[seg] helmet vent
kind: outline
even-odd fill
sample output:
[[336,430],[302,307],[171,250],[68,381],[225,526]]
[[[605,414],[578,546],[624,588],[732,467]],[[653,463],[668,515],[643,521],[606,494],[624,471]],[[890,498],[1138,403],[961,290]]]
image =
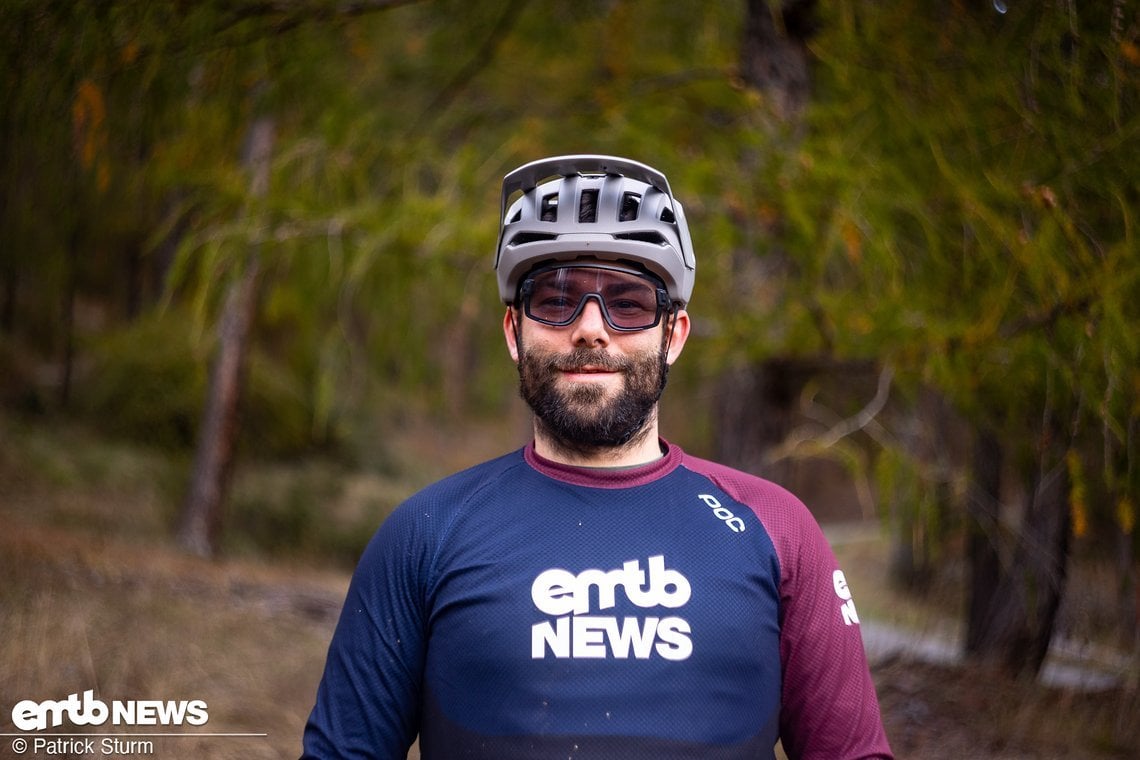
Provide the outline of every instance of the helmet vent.
[[558,197],[557,193],[552,193],[547,195],[542,198],[540,209],[540,220],[546,222],[557,222],[557,215]]
[[557,239],[557,235],[549,233],[527,232],[520,232],[512,237],[507,244],[511,246],[525,244],[542,241],[548,241]]
[[636,232],[624,234],[615,234],[614,238],[648,243],[663,246],[669,244],[664,236],[657,232],[647,231],[649,232]]
[[673,211],[669,208],[664,208],[661,213],[660,217],[660,221],[671,224],[674,224],[676,221]]
[[597,207],[598,189],[582,190],[579,206],[578,223],[595,223],[597,220]]
[[618,220],[620,222],[637,220],[641,198],[639,194],[631,192],[625,192],[622,197]]

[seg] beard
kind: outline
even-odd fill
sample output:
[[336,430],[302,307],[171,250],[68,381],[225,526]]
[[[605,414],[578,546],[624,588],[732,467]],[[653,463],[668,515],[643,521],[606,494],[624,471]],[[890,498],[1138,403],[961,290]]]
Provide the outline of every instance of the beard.
[[[664,389],[668,367],[664,360],[663,350],[650,350],[627,357],[614,357],[601,350],[578,348],[568,353],[542,352],[520,346],[519,373],[521,394],[536,416],[539,424],[557,446],[568,452],[586,454],[639,442],[649,429],[647,424],[656,410],[656,405]],[[614,396],[608,388],[592,383],[558,383],[559,372],[588,366],[621,373],[622,385]]]

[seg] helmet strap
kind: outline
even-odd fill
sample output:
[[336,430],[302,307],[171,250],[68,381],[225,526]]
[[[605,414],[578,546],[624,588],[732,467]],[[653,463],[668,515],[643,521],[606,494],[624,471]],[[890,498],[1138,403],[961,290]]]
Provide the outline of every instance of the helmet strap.
[[661,361],[660,384],[659,393],[664,391],[670,366],[669,367],[668,357],[676,323],[677,305],[675,302],[670,304],[669,310],[665,313],[666,324],[666,328],[663,333],[663,343],[661,353]]

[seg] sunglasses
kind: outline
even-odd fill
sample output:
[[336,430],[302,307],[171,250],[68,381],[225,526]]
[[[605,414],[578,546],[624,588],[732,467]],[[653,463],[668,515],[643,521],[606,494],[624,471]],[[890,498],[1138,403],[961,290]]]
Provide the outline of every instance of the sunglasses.
[[613,330],[623,332],[641,331],[655,327],[671,306],[667,292],[658,280],[649,275],[601,265],[575,265],[540,269],[527,276],[519,286],[519,296],[526,317],[543,324],[558,327],[570,325],[581,315],[587,301],[592,299],[598,304],[605,322]]

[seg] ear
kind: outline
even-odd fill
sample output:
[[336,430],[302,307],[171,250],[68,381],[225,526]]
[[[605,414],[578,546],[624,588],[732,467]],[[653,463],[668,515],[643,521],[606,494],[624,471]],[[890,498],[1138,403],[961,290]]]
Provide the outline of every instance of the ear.
[[690,333],[691,327],[690,317],[685,309],[678,309],[672,317],[673,321],[666,359],[667,364],[672,365],[680,355]]
[[519,360],[518,342],[516,313],[513,307],[507,306],[503,321],[503,327],[504,335],[509,353],[513,361],[517,364]]

